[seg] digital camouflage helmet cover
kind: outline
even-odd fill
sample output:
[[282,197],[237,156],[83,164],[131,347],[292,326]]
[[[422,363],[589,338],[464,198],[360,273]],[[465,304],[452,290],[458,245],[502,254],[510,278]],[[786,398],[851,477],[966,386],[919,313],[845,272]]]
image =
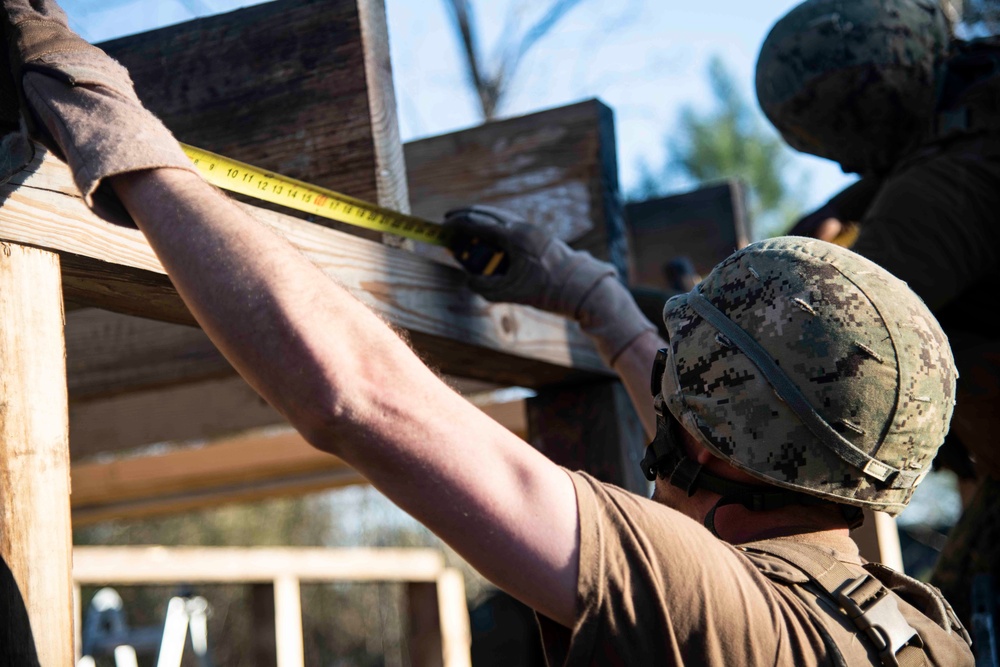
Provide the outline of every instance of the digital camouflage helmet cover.
[[[953,408],[957,375],[948,340],[933,315],[907,285],[877,265],[845,248],[813,239],[784,237],[751,244],[721,263],[693,291],[670,299],[663,310],[669,343],[653,376],[661,429],[669,414],[711,452],[769,485],[789,491],[800,499],[825,501],[898,513],[905,507],[916,485],[922,480],[947,432]],[[643,468],[667,478],[685,466],[668,456],[660,434],[651,446]],[[753,501],[741,488],[717,492],[739,496],[735,502],[767,510],[767,494]]]
[[881,174],[918,143],[929,126],[934,106],[936,73],[948,50],[950,26],[936,0],[805,0],[776,23],[762,45],[756,69],[757,98],[764,113],[794,149],[838,161],[845,172]]

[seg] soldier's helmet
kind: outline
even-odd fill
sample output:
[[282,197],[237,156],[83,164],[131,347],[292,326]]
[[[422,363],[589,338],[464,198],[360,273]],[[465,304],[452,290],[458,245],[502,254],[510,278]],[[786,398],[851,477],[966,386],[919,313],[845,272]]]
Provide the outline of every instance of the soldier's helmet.
[[749,245],[720,264],[691,292],[669,299],[663,311],[669,340],[658,400],[705,447],[734,466],[767,483],[840,503],[899,513],[927,472],[947,431],[953,408],[957,374],[948,340],[933,315],[908,286],[877,265],[847,249],[815,239],[782,237]]
[[756,67],[756,92],[762,110],[792,148],[839,162],[844,171],[865,174],[884,172],[918,142],[930,126],[935,96],[935,75],[947,52],[951,28],[937,0],[805,0],[776,23],[763,43]]

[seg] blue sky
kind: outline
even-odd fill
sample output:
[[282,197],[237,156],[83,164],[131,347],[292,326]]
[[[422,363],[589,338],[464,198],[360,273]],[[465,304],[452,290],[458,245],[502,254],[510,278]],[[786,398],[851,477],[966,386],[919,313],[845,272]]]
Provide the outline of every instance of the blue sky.
[[[516,84],[502,110],[505,115],[516,115],[592,97],[600,98],[615,110],[621,180],[626,191],[638,181],[640,162],[659,166],[665,157],[665,137],[674,130],[678,112],[685,103],[705,108],[711,100],[707,82],[707,63],[714,54],[723,58],[740,82],[748,100],[753,100],[753,70],[759,46],[772,23],[798,0],[619,0],[615,2],[583,0],[523,62]],[[458,59],[458,46],[450,32],[443,0],[386,0],[401,132],[405,140],[456,130],[479,122],[473,98],[465,87]],[[93,42],[255,4],[246,0],[61,0],[73,27]],[[816,206],[851,180],[830,162],[806,156],[796,157],[792,171],[796,179],[807,179],[807,204]],[[500,35],[510,5],[521,8],[526,23],[537,13],[538,0],[476,1],[475,5],[488,53]]]

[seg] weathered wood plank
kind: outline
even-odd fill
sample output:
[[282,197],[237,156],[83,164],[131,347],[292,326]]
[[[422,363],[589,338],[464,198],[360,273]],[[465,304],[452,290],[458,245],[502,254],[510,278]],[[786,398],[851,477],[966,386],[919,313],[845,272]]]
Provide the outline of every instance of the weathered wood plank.
[[[238,376],[192,382],[167,387],[151,384],[157,388],[106,396],[86,395],[70,403],[70,451],[72,460],[77,461],[100,453],[120,451],[156,443],[201,441],[236,435],[253,429],[285,424],[284,418],[268,404]],[[523,402],[495,403],[480,406],[492,417],[523,438],[526,431]],[[446,378],[454,388],[476,402],[475,392],[485,392],[496,388],[484,383]],[[144,382],[152,379],[157,368],[139,374]],[[172,371],[167,367],[160,376],[169,376]],[[132,381],[132,377],[118,377],[118,381]]]
[[437,592],[441,630],[444,667],[471,667],[471,633],[468,604],[466,600],[465,583],[461,572],[455,568],[447,568],[437,580]]
[[0,410],[0,607],[0,654],[8,664],[69,665],[73,660],[73,615],[69,499],[70,489],[67,408],[59,260],[53,253],[0,242],[0,387],[2,391]]
[[561,239],[615,264],[624,277],[628,275],[628,242],[619,190],[613,115],[611,109],[595,99],[573,105],[491,123],[452,133],[411,142],[404,145],[413,213],[436,221],[449,209],[474,204],[489,204],[517,212],[532,222],[552,230]]
[[[465,288],[462,273],[399,249],[390,248],[277,213],[246,206],[247,211],[288,239],[312,261],[394,325],[408,332],[411,343],[429,364],[447,374],[521,386],[534,386],[609,373],[576,325],[534,309],[486,302]],[[153,299],[144,299],[142,287],[165,273],[141,233],[132,227],[103,221],[88,210],[79,197],[62,194],[72,188],[66,167],[52,158],[36,161],[0,189],[0,239],[51,249],[64,257],[86,257],[92,262],[77,261],[75,301],[150,318],[176,320],[183,309],[177,294],[164,288],[153,289]],[[106,276],[121,267],[131,276],[140,271],[149,277],[128,294],[108,292]],[[88,283],[88,268],[96,262],[102,267]]]
[[673,258],[682,257],[689,259],[698,273],[704,276],[718,263],[749,242],[751,235],[750,222],[746,207],[744,188],[739,180],[728,180],[723,182],[684,193],[628,204],[625,209],[632,249],[633,271],[631,284],[657,289],[669,287],[665,278],[664,265]]
[[156,443],[201,441],[224,437],[267,426],[283,424],[285,420],[238,376],[134,392],[91,400],[70,402],[70,454],[74,462],[100,453],[125,450]]
[[[430,217],[437,217],[461,195],[511,207],[542,224],[553,226],[563,236],[576,236],[599,256],[611,257],[614,238],[620,239],[620,203],[617,197],[617,169],[610,111],[599,102],[591,101],[417,142],[409,147],[415,166],[409,177],[421,186],[414,190],[416,207]],[[168,326],[153,323],[127,324],[127,319],[108,315],[92,314],[76,319],[73,313],[66,324],[69,349],[71,402],[101,392],[118,392],[215,376],[229,368],[202,334],[191,330],[172,331]],[[80,268],[80,259],[67,263],[66,289],[68,298],[79,298],[77,282],[100,275],[105,297],[118,303],[140,291],[161,299],[172,291],[168,281],[152,281],[140,275],[127,275],[117,280],[113,272],[102,272],[100,265]],[[148,348],[150,363],[137,364],[131,351]],[[488,159],[482,152],[500,145],[497,159]],[[121,359],[102,356],[101,351],[122,351]],[[170,319],[183,321],[186,311],[170,312]],[[77,336],[86,340],[85,353],[78,354]],[[514,192],[517,183],[522,183],[524,192]],[[96,339],[103,333],[107,339],[102,343]],[[380,6],[362,3],[375,11]],[[127,337],[133,329],[136,341]],[[311,172],[298,175],[312,179]],[[177,349],[167,349],[172,340]]]
[[[233,502],[300,494],[366,482],[361,476],[339,459],[314,448],[286,425],[272,429],[248,433],[198,446],[176,447],[156,453],[110,461],[76,462],[71,468],[73,522],[78,526],[104,520],[153,516]],[[522,438],[526,435],[526,414],[524,401],[482,406],[485,413]],[[108,422],[106,429],[115,430],[114,422]],[[225,398],[238,392],[222,391]]]
[[181,141],[405,212],[408,203],[403,156],[399,136],[383,0],[278,0],[99,44],[129,69],[143,103],[159,116]]
[[176,384],[234,375],[234,370],[203,331],[195,327],[169,324],[97,309],[78,309],[66,314],[67,382],[71,401],[76,402],[101,396],[130,392],[138,389]]
[[72,504],[75,525],[111,517],[119,518],[162,513],[195,506],[195,501],[203,501],[203,507],[223,499],[256,499],[274,495],[274,487],[279,487],[287,493],[292,489],[304,493],[351,483],[359,483],[364,480],[339,459],[311,448],[295,431],[287,429],[273,434],[253,434],[221,441],[202,447],[193,447],[104,463],[75,464],[72,469],[73,487]]
[[73,549],[73,580],[81,584],[162,584],[185,583],[270,583],[283,576],[291,576],[303,581],[394,581],[435,582],[445,569],[442,554],[434,549],[374,548],[232,547],[172,547],[150,546],[126,547],[78,546]]

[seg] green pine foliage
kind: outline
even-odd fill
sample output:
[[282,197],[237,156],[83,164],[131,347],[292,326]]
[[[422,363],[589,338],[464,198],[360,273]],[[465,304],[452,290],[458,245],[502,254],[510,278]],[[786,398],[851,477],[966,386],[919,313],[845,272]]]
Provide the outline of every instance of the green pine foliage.
[[716,57],[710,62],[708,73],[713,99],[713,105],[706,111],[688,104],[680,110],[677,126],[666,139],[667,160],[658,169],[642,164],[640,184],[630,194],[630,200],[641,200],[724,179],[739,178],[747,185],[750,211],[757,237],[773,236],[786,230],[801,213],[803,196],[807,183],[803,180],[790,185],[790,170],[793,153],[740,91],[734,77],[720,58]]

